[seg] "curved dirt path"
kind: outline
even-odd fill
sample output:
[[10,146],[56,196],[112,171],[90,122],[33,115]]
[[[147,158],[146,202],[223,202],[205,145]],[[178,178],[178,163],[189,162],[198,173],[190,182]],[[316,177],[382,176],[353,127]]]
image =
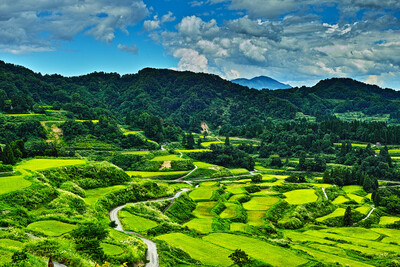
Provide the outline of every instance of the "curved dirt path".
[[138,236],[148,247],[146,258],[148,261],[145,266],[148,267],[159,267],[157,248],[156,243],[144,237],[138,233],[124,230],[120,221],[118,217],[118,212],[122,209],[128,204],[135,204],[155,202],[166,201],[171,200],[171,201],[179,197],[182,193],[190,190],[191,189],[183,188],[172,197],[166,198],[162,198],[151,200],[144,201],[133,203],[127,203],[123,205],[117,207],[110,211],[109,214],[110,220],[115,222],[117,225],[116,230],[129,234]]
[[369,212],[366,217],[361,220],[363,221],[369,218],[372,213],[375,209],[375,207],[372,207],[372,208]]

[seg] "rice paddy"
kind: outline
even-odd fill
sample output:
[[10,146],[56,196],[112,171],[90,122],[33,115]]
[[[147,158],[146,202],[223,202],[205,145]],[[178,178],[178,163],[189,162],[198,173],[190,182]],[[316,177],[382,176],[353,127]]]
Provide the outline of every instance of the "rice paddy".
[[31,182],[25,179],[24,176],[20,175],[22,176],[14,176],[0,177],[0,194],[3,194],[22,189],[30,186],[31,184]]
[[119,217],[123,226],[125,230],[129,230],[137,232],[143,232],[155,227],[158,225],[157,222],[150,220],[146,218],[135,215],[130,213],[130,212],[123,210],[122,209],[119,213]]
[[342,204],[349,201],[349,199],[344,196],[339,196],[335,198],[332,202],[334,204]]
[[119,255],[123,253],[124,253],[124,249],[121,247],[116,245],[105,243],[101,243],[101,247],[103,250],[105,254],[110,255]]
[[226,208],[220,215],[221,218],[225,219],[229,219],[234,218],[238,216],[240,211],[239,212],[240,207],[236,204],[232,203],[225,203]]
[[213,219],[211,218],[195,218],[184,224],[184,226],[186,226],[191,229],[193,229],[201,233],[208,233],[212,232],[212,225]]
[[308,260],[297,255],[293,253],[289,250],[278,246],[275,246],[257,239],[252,238],[248,237],[231,234],[223,233],[214,233],[203,237],[203,240],[210,242],[225,248],[233,250],[237,249],[241,249],[247,253],[250,256],[266,263],[270,264],[274,266],[298,266],[304,264],[308,262]]
[[181,158],[177,155],[173,154],[169,155],[163,156],[158,156],[152,159],[151,161],[185,161],[188,159]]
[[279,202],[280,199],[276,197],[262,197],[254,196],[256,197],[252,197],[251,200],[243,204],[243,206],[246,210],[257,211],[264,211],[268,210],[271,206],[278,202]]
[[396,222],[400,221],[400,217],[387,216],[384,216],[380,217],[380,219],[379,224],[381,225],[385,225],[392,224]]
[[47,236],[60,236],[73,230],[76,226],[71,224],[58,221],[54,220],[45,220],[43,221],[39,221],[32,223],[27,226],[27,229],[39,232]]
[[58,167],[77,165],[85,164],[87,162],[85,160],[77,159],[62,159],[56,158],[58,159],[35,159],[24,161],[17,165],[17,169],[25,169],[34,171],[41,170]]
[[345,210],[346,209],[341,208],[337,208],[335,211],[325,216],[317,218],[316,221],[321,222],[327,219],[336,217],[340,217],[344,216]]
[[115,186],[107,187],[103,188],[89,189],[85,191],[86,193],[86,198],[84,199],[86,203],[90,205],[94,205],[97,201],[97,200],[106,195],[112,192],[125,188],[126,186],[121,185],[117,185]]
[[188,172],[186,171],[179,171],[161,172],[155,172],[137,171],[126,171],[126,173],[130,176],[136,176],[144,178],[169,177],[167,176],[177,177],[185,175]]
[[196,207],[195,210],[193,210],[192,214],[198,218],[206,218],[213,217],[213,215],[211,213],[212,208],[214,208],[216,204],[216,202],[199,202]]
[[264,225],[262,218],[265,217],[266,212],[264,211],[247,211],[248,220],[248,224],[254,226],[259,227]]
[[285,202],[286,200],[289,204],[296,205],[304,204],[314,202],[318,199],[318,197],[315,193],[315,189],[298,189],[300,190],[295,190],[284,193],[286,197]]

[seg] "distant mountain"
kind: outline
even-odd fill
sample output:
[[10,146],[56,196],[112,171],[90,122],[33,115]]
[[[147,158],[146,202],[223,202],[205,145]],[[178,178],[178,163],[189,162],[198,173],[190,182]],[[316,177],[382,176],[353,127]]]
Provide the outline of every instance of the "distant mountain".
[[266,76],[258,76],[260,77],[255,77],[251,79],[249,79],[241,78],[232,80],[231,82],[244,86],[246,86],[250,88],[254,88],[259,90],[267,88],[272,90],[279,89],[287,89],[292,88],[289,84],[284,84],[278,81]]

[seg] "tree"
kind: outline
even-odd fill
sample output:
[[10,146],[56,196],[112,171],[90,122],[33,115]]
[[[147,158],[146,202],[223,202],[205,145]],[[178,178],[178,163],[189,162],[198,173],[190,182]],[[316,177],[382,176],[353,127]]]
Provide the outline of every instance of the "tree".
[[0,159],[4,164],[10,164],[12,165],[16,163],[16,160],[13,153],[12,147],[8,144],[7,144],[3,150],[1,154],[1,158]]
[[190,133],[187,137],[187,147],[188,149],[192,149],[194,148],[194,144],[195,144],[194,138],[192,133]]
[[241,267],[247,264],[251,263],[251,261],[248,256],[246,252],[245,252],[240,249],[236,249],[233,253],[229,255],[229,258],[236,264]]
[[346,226],[350,226],[351,224],[351,207],[349,206],[347,206],[343,219],[343,225]]
[[257,175],[253,175],[251,178],[252,183],[258,183],[262,182],[262,175],[260,174],[255,174]]
[[225,143],[226,146],[230,146],[230,141],[229,136],[226,136]]

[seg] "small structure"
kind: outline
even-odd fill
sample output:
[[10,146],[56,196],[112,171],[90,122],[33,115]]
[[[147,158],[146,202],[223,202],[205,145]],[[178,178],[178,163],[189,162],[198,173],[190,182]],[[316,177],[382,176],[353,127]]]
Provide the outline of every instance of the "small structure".
[[379,147],[381,147],[382,146],[380,142],[376,142],[376,146]]

